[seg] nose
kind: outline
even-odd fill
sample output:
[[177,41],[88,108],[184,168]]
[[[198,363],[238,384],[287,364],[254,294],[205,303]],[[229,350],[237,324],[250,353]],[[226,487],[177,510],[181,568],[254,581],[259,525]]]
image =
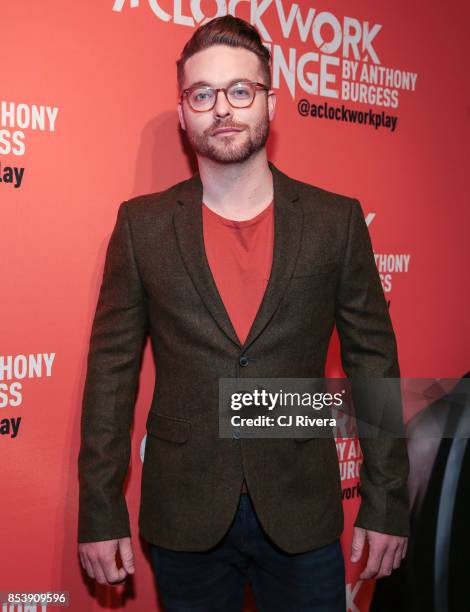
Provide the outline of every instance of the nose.
[[217,95],[216,102],[213,110],[216,116],[221,118],[225,118],[232,114],[232,108],[227,99],[226,95],[224,91],[218,90]]

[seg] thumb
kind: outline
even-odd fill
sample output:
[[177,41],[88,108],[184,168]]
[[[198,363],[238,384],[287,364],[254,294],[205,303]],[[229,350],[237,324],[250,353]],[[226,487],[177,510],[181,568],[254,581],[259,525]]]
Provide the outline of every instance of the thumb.
[[363,550],[366,537],[366,530],[362,528],[358,527],[354,527],[353,538],[351,548],[351,562],[357,562],[361,558]]
[[133,574],[135,569],[134,562],[134,556],[130,537],[126,537],[119,540],[119,550],[124,570],[129,574]]

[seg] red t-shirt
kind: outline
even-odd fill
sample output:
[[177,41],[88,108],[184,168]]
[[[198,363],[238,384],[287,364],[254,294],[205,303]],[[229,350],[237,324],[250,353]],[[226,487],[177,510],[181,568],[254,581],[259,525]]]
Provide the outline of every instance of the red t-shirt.
[[204,241],[206,254],[217,289],[234,328],[241,343],[245,342],[262,300],[271,271],[273,251],[274,227],[273,201],[253,218],[241,221],[231,220],[221,216],[202,203]]

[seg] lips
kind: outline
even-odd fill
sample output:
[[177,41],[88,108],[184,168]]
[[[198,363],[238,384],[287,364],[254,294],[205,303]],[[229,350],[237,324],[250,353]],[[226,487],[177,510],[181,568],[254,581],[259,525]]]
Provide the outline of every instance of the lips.
[[225,128],[220,128],[214,131],[213,133],[214,135],[228,133],[239,132],[242,130],[241,129],[233,127],[223,127]]

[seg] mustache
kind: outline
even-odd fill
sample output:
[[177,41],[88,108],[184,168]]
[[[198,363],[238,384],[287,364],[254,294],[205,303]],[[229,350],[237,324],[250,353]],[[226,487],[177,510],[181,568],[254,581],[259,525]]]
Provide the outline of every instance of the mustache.
[[216,123],[206,130],[206,133],[211,133],[219,129],[232,128],[241,130],[247,127],[245,124],[241,124],[232,122],[220,122]]

